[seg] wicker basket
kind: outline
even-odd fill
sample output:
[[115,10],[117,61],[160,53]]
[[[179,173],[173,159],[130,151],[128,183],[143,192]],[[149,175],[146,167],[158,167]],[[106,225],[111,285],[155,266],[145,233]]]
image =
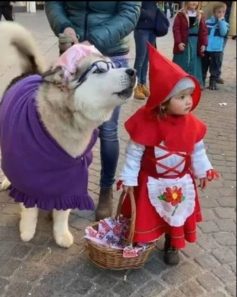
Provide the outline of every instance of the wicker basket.
[[[107,269],[118,270],[133,269],[137,269],[143,266],[148,258],[149,254],[151,253],[155,246],[155,244],[152,244],[149,246],[136,257],[132,258],[123,258],[123,251],[110,248],[100,244],[95,243],[90,240],[86,239],[86,245],[85,245],[87,253],[89,260],[99,267]],[[129,193],[130,200],[131,204],[131,217],[129,234],[127,239],[128,243],[132,243],[132,241],[134,234],[136,214],[136,208],[135,201],[133,193]],[[127,193],[123,192],[120,197],[116,217],[120,215],[122,204]],[[98,225],[98,221],[91,226],[97,231]]]

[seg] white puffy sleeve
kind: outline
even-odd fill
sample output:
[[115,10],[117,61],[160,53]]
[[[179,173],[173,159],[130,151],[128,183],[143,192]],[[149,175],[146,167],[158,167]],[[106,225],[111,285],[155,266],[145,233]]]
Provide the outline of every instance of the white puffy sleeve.
[[196,178],[202,178],[206,177],[206,171],[213,168],[207,156],[205,146],[203,140],[202,140],[195,144],[194,150],[191,156],[192,165],[192,169]]
[[141,161],[145,148],[145,146],[136,143],[130,140],[127,146],[126,150],[125,163],[123,167],[122,171],[120,175],[120,180],[122,180],[123,181],[123,185],[130,186],[137,186],[138,184],[138,180],[137,182],[139,171],[140,171]]

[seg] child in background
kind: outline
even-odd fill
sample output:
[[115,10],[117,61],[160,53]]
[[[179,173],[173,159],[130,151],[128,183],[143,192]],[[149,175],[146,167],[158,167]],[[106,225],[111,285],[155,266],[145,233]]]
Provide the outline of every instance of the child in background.
[[[219,176],[213,168],[207,157],[203,140],[206,133],[206,125],[191,113],[199,103],[201,92],[199,84],[197,80],[183,71],[180,67],[157,52],[155,48],[149,45],[149,55],[150,69],[149,73],[151,94],[145,106],[142,107],[126,121],[125,127],[130,137],[126,152],[126,159],[120,178],[125,193],[134,192],[136,204],[136,216],[134,242],[148,243],[157,240],[162,234],[166,234],[164,260],[167,265],[175,265],[179,263],[179,249],[185,248],[185,241],[196,242],[196,223],[202,220],[195,178],[199,179],[199,186],[204,189],[207,182]],[[126,217],[131,217],[130,201],[126,195],[122,208],[122,214]]]
[[174,46],[173,52],[174,54],[173,61],[181,67],[183,68],[183,70],[197,78],[202,88],[203,87],[201,58],[204,54],[205,49],[207,42],[208,33],[204,18],[203,19],[202,13],[199,9],[199,2],[191,2],[185,2],[184,8],[179,11],[175,17],[173,26]]
[[221,74],[222,56],[223,55],[225,39],[227,36],[229,28],[229,24],[225,21],[226,3],[219,3],[213,7],[213,16],[206,21],[206,23],[208,30],[208,44],[202,62],[203,80],[205,85],[205,82],[208,70],[208,68],[210,73],[209,84],[209,90],[218,90],[216,85]]

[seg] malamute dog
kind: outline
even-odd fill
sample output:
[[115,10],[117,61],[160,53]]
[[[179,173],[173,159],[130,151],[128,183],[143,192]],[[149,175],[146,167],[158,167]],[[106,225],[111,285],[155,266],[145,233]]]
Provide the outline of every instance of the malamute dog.
[[[97,127],[110,118],[115,107],[121,105],[133,96],[133,90],[136,83],[136,75],[134,70],[130,68],[116,68],[110,59],[103,56],[96,50],[73,61],[74,71],[66,74],[66,69],[59,65],[50,69],[46,68],[30,33],[20,25],[12,22],[0,22],[0,37],[1,59],[7,54],[6,48],[11,45],[16,48],[21,63],[22,75],[14,79],[9,85],[4,93],[0,106],[0,141],[2,157],[2,169],[10,184],[10,195],[21,205],[20,236],[23,241],[29,241],[34,237],[37,221],[38,209],[53,210],[53,228],[55,240],[59,246],[68,247],[74,242],[68,227],[68,219],[71,208],[88,209],[93,208],[93,202],[87,193],[88,175],[88,167],[92,160],[91,149],[97,138]],[[80,44],[74,46],[64,53],[65,57],[75,50],[87,52],[86,45]]]

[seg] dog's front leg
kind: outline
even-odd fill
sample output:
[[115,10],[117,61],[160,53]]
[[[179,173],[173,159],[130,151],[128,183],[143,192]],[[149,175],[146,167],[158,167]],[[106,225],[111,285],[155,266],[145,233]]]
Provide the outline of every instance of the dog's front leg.
[[68,220],[70,212],[70,210],[64,210],[66,211],[60,210],[53,210],[53,219],[54,223],[53,228],[55,240],[58,245],[62,247],[68,248],[69,247],[73,244],[73,237],[69,230],[68,224]]
[[38,208],[36,207],[32,208],[28,208],[24,207],[23,203],[20,203],[21,210],[21,214],[20,227],[19,225],[20,231],[20,236],[23,241],[30,241],[33,237],[35,233],[37,223],[38,213]]

